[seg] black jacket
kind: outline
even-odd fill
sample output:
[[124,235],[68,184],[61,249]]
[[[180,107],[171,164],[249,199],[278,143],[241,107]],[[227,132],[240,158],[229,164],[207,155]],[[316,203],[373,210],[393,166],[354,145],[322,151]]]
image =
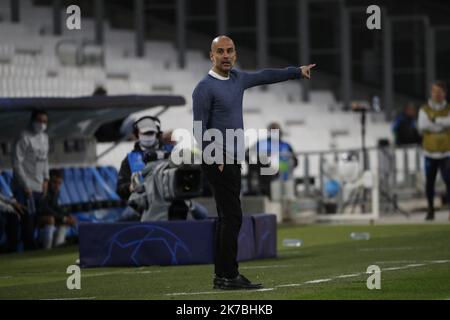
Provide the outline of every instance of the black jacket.
[[53,216],[55,219],[57,225],[61,225],[64,221],[64,217],[68,216],[69,212],[66,208],[59,205],[58,201],[59,197],[59,193],[53,193],[50,189],[46,196],[42,198],[39,204],[39,210],[41,214],[46,215]]

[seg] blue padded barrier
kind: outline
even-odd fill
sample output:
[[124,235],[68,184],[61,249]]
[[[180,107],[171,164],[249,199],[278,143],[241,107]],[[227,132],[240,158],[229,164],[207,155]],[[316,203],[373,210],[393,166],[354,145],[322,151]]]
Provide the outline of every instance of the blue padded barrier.
[[[80,266],[85,267],[127,266],[200,264],[213,263],[214,247],[215,219],[209,219],[198,221],[194,220],[180,221],[146,222],[94,223],[80,223],[79,231]],[[244,217],[239,239],[238,261],[276,257],[276,216],[269,214],[261,214]]]

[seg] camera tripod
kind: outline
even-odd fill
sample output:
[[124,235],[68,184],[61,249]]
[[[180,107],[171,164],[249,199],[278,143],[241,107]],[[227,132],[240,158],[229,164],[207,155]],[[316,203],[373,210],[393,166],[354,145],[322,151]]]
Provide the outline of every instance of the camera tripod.
[[[369,167],[368,162],[367,150],[366,145],[366,115],[369,109],[365,108],[354,109],[354,111],[361,112],[361,150],[363,165],[363,172],[367,171]],[[352,212],[357,204],[357,203],[361,201],[362,212],[365,212],[365,208],[367,196],[367,190],[362,185],[355,190],[353,190],[350,196],[350,201],[349,201],[343,205],[343,211],[351,202],[353,205]],[[379,189],[380,194],[380,198],[385,202],[390,203],[394,211],[402,214],[409,218],[410,214],[401,208],[398,204],[397,200],[386,192],[381,186]]]

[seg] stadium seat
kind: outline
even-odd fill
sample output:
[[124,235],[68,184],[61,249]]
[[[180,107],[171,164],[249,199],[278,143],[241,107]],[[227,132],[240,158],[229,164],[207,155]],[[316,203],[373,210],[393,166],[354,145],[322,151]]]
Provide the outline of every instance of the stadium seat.
[[97,169],[105,181],[112,190],[116,190],[117,184],[117,177],[118,173],[116,169],[114,167],[110,166],[99,166],[101,167],[97,167]]
[[13,194],[11,189],[9,183],[6,182],[6,180],[3,175],[0,175],[0,190],[2,195],[6,197],[11,198],[13,197]]
[[12,175],[13,177],[12,170],[4,170],[3,172],[2,170],[2,175],[8,185],[11,186],[12,180]]

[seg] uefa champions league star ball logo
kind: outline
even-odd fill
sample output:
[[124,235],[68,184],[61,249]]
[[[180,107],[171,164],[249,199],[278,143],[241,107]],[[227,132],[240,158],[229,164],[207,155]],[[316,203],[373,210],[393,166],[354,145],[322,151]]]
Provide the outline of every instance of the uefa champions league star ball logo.
[[146,265],[146,261],[152,261],[154,256],[158,256],[158,261],[163,261],[162,265],[179,265],[180,259],[184,262],[191,260],[191,252],[184,242],[172,232],[165,228],[150,224],[142,224],[144,225],[133,226],[123,229],[113,235],[106,245],[106,253],[101,266],[109,264],[112,256],[122,256],[124,266],[131,262],[136,266]]

